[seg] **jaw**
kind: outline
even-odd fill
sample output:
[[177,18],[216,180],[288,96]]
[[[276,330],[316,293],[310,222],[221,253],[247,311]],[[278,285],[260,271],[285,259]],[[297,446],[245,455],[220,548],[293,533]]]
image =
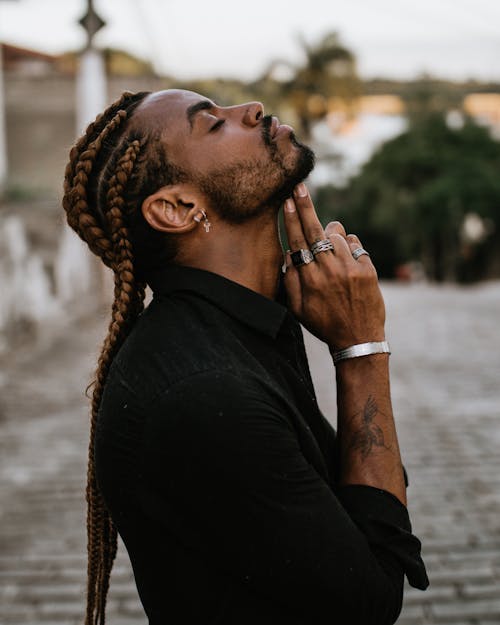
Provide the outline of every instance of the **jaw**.
[[311,149],[297,142],[292,135],[291,144],[286,146],[286,152],[276,144],[269,145],[268,158],[258,157],[243,159],[223,168],[215,168],[203,176],[198,176],[193,182],[207,199],[208,207],[223,220],[231,224],[240,224],[259,216],[267,214],[274,215],[284,202],[292,193],[295,186],[306,178],[314,166],[314,154]]

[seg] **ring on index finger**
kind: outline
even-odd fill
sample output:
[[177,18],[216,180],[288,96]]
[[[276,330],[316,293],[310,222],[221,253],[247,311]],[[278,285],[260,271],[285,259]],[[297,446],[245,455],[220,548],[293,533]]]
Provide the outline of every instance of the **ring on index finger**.
[[324,240],[317,241],[312,244],[310,248],[311,252],[315,256],[320,253],[330,251],[334,252],[334,247],[332,243],[329,239],[322,239]]
[[291,253],[291,259],[294,266],[297,267],[307,264],[314,261],[314,257],[312,253],[309,249],[300,249]]

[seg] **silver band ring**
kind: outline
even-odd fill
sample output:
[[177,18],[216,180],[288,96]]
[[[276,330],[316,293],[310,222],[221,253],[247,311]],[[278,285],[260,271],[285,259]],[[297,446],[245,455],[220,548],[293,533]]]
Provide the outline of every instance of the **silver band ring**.
[[334,252],[334,247],[329,239],[322,239],[324,240],[317,241],[311,245],[310,250],[315,257],[318,253],[330,251]]
[[366,250],[361,247],[359,247],[352,252],[352,256],[356,261],[360,256],[364,255],[366,255],[370,256],[370,255]]
[[297,267],[307,264],[314,261],[314,257],[309,249],[300,249],[291,253],[291,259],[294,266]]

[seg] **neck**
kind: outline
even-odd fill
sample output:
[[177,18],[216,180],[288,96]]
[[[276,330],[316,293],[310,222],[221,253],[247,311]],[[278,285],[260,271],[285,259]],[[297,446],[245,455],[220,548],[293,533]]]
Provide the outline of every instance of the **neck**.
[[212,226],[207,234],[201,224],[193,235],[179,247],[184,251],[176,257],[176,263],[210,271],[223,276],[271,299],[275,298],[278,286],[280,268],[283,261],[283,254],[279,237],[277,213],[271,209],[265,215],[238,225],[230,224],[209,216]]

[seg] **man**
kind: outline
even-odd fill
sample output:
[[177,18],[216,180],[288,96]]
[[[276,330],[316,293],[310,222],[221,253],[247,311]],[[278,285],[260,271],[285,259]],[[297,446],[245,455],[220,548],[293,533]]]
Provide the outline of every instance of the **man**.
[[[259,102],[224,108],[193,92],[173,90],[150,94],[126,94],[91,125],[73,149],[66,173],[64,205],[69,223],[115,273],[115,294],[112,319],[99,363],[93,399],[88,492],[89,575],[87,623],[103,622],[109,576],[116,548],[116,528],[127,546],[139,591],[150,624],[300,624],[383,625],[395,622],[401,609],[404,574],[412,585],[425,590],[428,582],[418,540],[412,533],[406,506],[406,485],[391,408],[384,306],[374,266],[355,235],[347,236],[342,225],[333,221],[323,231],[304,181],[313,166],[314,156],[277,117],[266,116]],[[338,435],[318,410],[298,321],[327,344],[337,367]],[[278,232],[278,213],[282,205],[290,250],[284,260]],[[145,282],[154,290],[153,303],[141,314]]]

